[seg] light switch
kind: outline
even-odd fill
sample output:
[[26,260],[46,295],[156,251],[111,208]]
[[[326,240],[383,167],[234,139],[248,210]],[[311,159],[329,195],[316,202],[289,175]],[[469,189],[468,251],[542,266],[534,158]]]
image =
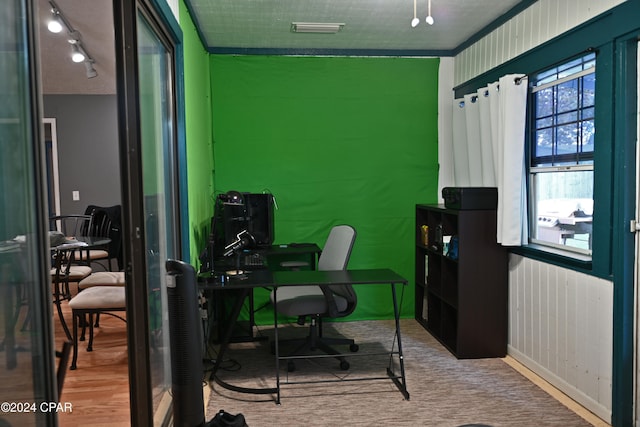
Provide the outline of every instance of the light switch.
[[72,192],[72,197],[73,201],[79,201],[80,199],[79,191],[76,190]]

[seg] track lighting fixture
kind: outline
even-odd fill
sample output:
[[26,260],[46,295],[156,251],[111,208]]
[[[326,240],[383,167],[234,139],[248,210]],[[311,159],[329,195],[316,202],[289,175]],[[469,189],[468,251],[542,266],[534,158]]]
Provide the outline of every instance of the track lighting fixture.
[[59,33],[64,29],[66,29],[68,36],[68,41],[71,45],[71,58],[74,63],[84,63],[86,70],[87,78],[92,78],[97,76],[97,72],[94,67],[95,60],[89,55],[82,42],[82,38],[80,32],[76,30],[66,18],[54,0],[48,0],[51,7],[52,18],[47,24],[47,28],[54,33]]
[[411,23],[412,28],[415,28],[419,23],[420,22],[418,18],[417,17],[417,0],[414,0],[414,14]]
[[85,61],[86,57],[80,49],[79,46],[79,42],[76,40],[70,40],[69,42],[71,43],[72,47],[72,53],[71,57],[73,62],[77,63],[81,63]]
[[[411,22],[411,27],[414,28],[418,26],[420,22],[420,21],[417,17],[417,3],[416,5],[417,0],[414,0],[414,16]],[[434,23],[434,19],[431,14],[431,0],[427,0],[428,2],[428,14],[425,20],[425,22],[429,25],[433,25]]]
[[432,25],[434,24],[434,20],[431,14],[431,0],[428,0],[428,15],[425,20],[428,25]]
[[48,30],[53,33],[59,33],[63,30],[63,25],[59,16],[59,12],[57,8],[52,8],[51,11],[52,16],[47,25]]
[[88,79],[93,78],[97,76],[97,72],[93,66],[93,60],[89,61],[90,60],[87,60],[83,62],[86,70],[86,75]]

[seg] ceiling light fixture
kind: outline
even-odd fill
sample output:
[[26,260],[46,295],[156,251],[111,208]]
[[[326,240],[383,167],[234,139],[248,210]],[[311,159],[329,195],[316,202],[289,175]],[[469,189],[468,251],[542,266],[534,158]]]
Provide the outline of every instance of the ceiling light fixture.
[[299,22],[292,22],[291,27],[291,32],[302,33],[324,33],[328,34],[332,33],[336,33],[342,30],[345,25],[344,23],[321,23]]
[[48,30],[53,33],[59,33],[63,30],[63,25],[60,19],[59,12],[58,8],[52,7],[51,12],[52,16],[47,25]]
[[428,15],[425,20],[427,24],[432,25],[434,24],[434,19],[431,14],[431,0],[428,0]]
[[414,28],[418,25],[419,25],[420,21],[417,17],[417,0],[414,0],[414,13],[413,18],[411,22],[411,27]]
[[51,7],[52,19],[46,24],[50,32],[59,33],[65,28],[69,36],[68,41],[72,46],[72,61],[76,63],[85,63],[87,78],[92,78],[97,76],[97,72],[93,65],[95,61],[89,54],[81,41],[82,37],[79,31],[76,30],[66,18],[54,0],[48,0]]
[[69,40],[69,42],[72,46],[72,53],[71,57],[73,62],[77,63],[81,63],[85,61],[86,57],[84,53],[82,51],[79,46],[79,41],[77,40]]
[[93,66],[93,60],[85,60],[84,63],[86,71],[86,75],[88,79],[93,78],[97,76],[97,72]]

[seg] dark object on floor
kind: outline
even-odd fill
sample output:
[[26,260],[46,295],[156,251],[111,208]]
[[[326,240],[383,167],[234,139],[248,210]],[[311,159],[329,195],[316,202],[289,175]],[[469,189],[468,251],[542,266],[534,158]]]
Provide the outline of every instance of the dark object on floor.
[[212,420],[207,423],[207,427],[248,427],[248,426],[244,417],[241,413],[234,415],[228,413],[221,409]]

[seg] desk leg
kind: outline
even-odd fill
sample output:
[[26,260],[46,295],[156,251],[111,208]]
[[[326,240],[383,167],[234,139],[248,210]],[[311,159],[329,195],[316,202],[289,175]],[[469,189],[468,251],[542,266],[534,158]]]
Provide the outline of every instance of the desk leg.
[[216,378],[216,373],[219,368],[228,347],[234,327],[236,323],[244,301],[249,292],[249,289],[243,289],[241,295],[238,296],[233,308],[232,312],[228,320],[228,324],[220,343],[220,348],[212,372],[213,377]]
[[280,368],[279,347],[278,326],[277,301],[277,286],[273,288],[274,298],[273,297],[274,324],[274,337],[275,343],[274,347],[275,351],[276,387],[276,404],[280,405],[280,380],[279,376]]
[[[398,346],[398,352],[400,371],[401,382],[393,371],[393,350],[390,356],[389,365],[386,372],[404,396],[405,400],[409,400],[409,394],[406,385],[406,379],[404,365],[404,361],[401,338],[400,325],[400,315],[397,301],[396,290],[396,283],[391,283],[392,296],[394,311],[396,334]],[[404,284],[402,293],[404,293]]]
[[250,288],[244,288],[235,303],[231,314],[229,320],[228,328],[225,332],[220,344],[220,348],[212,372],[212,377],[215,382],[226,389],[238,392],[256,394],[271,394],[276,393],[276,388],[250,388],[235,386],[224,381],[218,378],[217,373],[227,349],[228,349],[233,330],[236,323],[245,300],[249,294]]

